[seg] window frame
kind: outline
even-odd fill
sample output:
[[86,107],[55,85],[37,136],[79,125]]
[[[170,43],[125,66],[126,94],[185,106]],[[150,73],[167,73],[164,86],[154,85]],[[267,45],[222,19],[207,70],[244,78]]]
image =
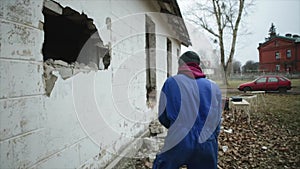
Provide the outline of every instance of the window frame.
[[[268,81],[266,82],[271,83],[278,83],[279,81],[277,77],[268,77]],[[273,81],[270,81],[271,80]],[[275,80],[277,81],[274,81]]]
[[[254,82],[259,83],[266,83],[267,81],[267,77],[262,77],[258,79]],[[263,81],[259,81],[263,79],[264,79],[266,80]]]
[[285,78],[281,77],[278,78],[282,81],[287,81]]
[[280,53],[281,52],[277,51],[275,53],[275,58],[276,60],[280,60]]
[[276,66],[275,64],[275,69],[276,71],[280,71],[280,65],[278,63]]
[[291,49],[287,49],[286,52],[286,56],[287,58],[291,58],[292,57],[292,53]]

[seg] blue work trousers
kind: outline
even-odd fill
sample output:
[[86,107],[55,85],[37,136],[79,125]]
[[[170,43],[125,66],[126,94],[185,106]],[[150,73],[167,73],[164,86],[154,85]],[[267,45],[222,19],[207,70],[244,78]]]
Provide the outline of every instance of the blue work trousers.
[[191,136],[187,135],[181,142],[171,149],[165,152],[157,154],[156,158],[153,165],[153,169],[178,169],[184,165],[186,165],[188,169],[217,169],[218,150],[218,146],[217,137],[213,135],[205,143],[200,143],[196,140],[192,140]]

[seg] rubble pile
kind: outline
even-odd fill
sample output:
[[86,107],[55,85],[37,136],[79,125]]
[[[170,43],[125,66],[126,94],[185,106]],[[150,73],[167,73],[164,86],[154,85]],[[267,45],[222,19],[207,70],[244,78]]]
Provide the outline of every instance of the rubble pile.
[[165,132],[165,128],[162,126],[158,120],[153,120],[155,121],[150,122],[149,127],[150,136],[155,136],[157,135]]
[[49,75],[53,71],[58,71],[62,78],[65,79],[70,78],[70,77],[75,75],[80,72],[84,72],[87,73],[91,71],[91,70],[96,71],[98,70],[98,66],[94,63],[90,62],[87,66],[83,63],[78,63],[77,61],[70,64],[61,60],[57,60],[49,59],[44,62],[45,72],[45,74]]
[[142,143],[141,147],[133,158],[127,158],[124,160],[116,167],[113,169],[151,169],[153,165],[153,162],[156,156],[156,155],[162,147],[164,143],[164,139],[166,135],[167,130],[160,124],[158,120],[155,120],[149,123],[149,134],[145,136],[145,137],[141,139]]

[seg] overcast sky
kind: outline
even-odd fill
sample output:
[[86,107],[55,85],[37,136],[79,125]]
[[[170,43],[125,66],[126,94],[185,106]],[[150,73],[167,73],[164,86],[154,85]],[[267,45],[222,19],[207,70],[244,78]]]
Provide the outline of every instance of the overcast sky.
[[[235,59],[241,61],[243,65],[247,60],[259,61],[257,47],[260,42],[264,42],[264,38],[268,36],[268,30],[273,22],[276,28],[276,32],[283,36],[287,33],[296,34],[300,35],[300,0],[255,0],[255,6],[252,7],[252,12],[246,18],[246,24],[248,31],[252,34],[245,36],[241,37],[238,42],[238,47],[235,55]],[[178,0],[180,7],[183,8],[192,0]]]

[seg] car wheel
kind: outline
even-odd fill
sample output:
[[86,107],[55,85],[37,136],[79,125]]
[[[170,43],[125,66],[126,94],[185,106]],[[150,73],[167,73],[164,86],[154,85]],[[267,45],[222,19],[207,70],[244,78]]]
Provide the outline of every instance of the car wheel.
[[251,91],[251,88],[250,87],[246,87],[242,90],[246,93],[247,91]]
[[280,93],[286,93],[287,92],[287,88],[283,87],[281,87],[278,89]]

